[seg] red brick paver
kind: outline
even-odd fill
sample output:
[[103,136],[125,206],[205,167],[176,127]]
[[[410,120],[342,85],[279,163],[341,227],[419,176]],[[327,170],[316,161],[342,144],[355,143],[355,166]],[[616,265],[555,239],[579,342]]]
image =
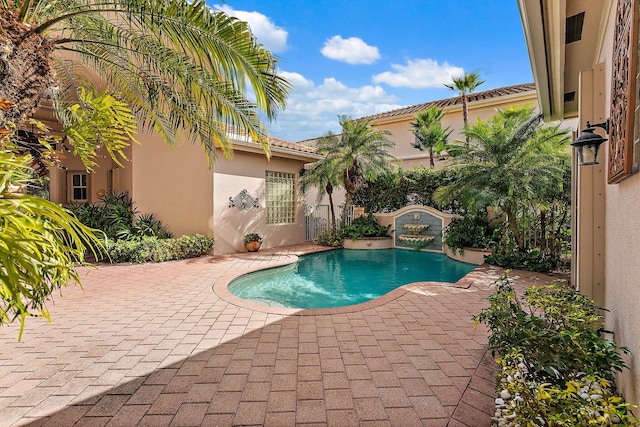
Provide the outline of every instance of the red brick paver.
[[[489,426],[492,409],[494,363],[487,350],[487,333],[484,327],[473,328],[471,317],[483,308],[499,271],[483,265],[456,284],[418,283],[402,287],[376,300],[343,309],[297,310],[265,307],[237,299],[225,289],[230,279],[247,271],[294,262],[296,255],[322,249],[309,244],[247,254],[133,266],[103,266],[82,272],[84,291],[74,285],[55,297],[50,307],[53,322],[28,318],[23,342],[17,342],[18,325],[0,327],[0,422],[1,426],[142,425],[154,426],[235,425],[294,425]],[[511,277],[519,284],[542,284],[551,281],[547,276],[512,271]]]

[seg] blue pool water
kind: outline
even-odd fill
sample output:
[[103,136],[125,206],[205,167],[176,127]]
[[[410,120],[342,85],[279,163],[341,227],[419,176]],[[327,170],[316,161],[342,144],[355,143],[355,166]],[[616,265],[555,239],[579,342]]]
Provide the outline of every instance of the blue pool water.
[[372,250],[348,250],[340,249],[301,256],[297,264],[250,273],[233,280],[228,287],[229,291],[236,296],[268,305],[292,308],[323,308],[344,306],[361,303],[381,296],[405,284],[422,281],[455,282],[475,268],[475,266],[450,259],[445,254],[394,249]]

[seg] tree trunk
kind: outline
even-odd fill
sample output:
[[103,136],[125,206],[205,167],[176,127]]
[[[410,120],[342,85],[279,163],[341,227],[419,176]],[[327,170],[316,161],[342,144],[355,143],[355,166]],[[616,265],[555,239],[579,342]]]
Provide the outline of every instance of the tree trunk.
[[331,229],[333,234],[335,234],[336,228],[336,221],[334,205],[332,195],[333,190],[333,186],[329,183],[328,182],[325,188],[325,189],[328,195],[329,199],[331,218]]
[[363,184],[363,180],[359,173],[359,168],[357,162],[354,160],[352,167],[344,170],[343,175],[343,182],[346,193],[345,204],[343,212],[341,218],[341,224],[344,225],[346,220],[347,213],[353,198],[353,197],[362,185]]
[[546,212],[545,210],[541,210],[540,214],[541,232],[540,244],[543,251],[547,249],[547,217]]
[[434,158],[434,153],[432,147],[429,151],[430,159],[430,165],[433,169],[435,167]]
[[353,197],[351,193],[347,192],[345,199],[345,203],[343,211],[341,218],[341,225],[344,226],[346,222],[348,211],[352,202]]
[[50,56],[53,50],[53,45],[49,39],[31,31],[31,28],[22,23],[14,9],[1,9],[0,14],[0,26],[2,30],[0,37],[3,53],[0,57],[0,98],[10,101],[15,104],[12,109],[0,115],[0,127],[9,120],[17,125],[34,113],[41,101],[50,97],[54,86],[54,80],[50,67]]
[[503,209],[507,216],[507,221],[516,241],[516,243],[520,249],[524,249],[523,239],[516,221],[515,215],[510,207]]
[[[467,99],[467,95],[463,93],[462,100],[462,104],[463,120],[465,129],[468,123],[468,116]],[[467,136],[465,136],[467,146],[470,141],[470,138]]]

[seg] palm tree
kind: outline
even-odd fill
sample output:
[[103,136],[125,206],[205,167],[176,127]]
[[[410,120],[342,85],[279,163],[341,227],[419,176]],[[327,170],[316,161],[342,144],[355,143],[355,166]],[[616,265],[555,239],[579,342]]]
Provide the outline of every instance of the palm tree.
[[[271,120],[284,105],[290,86],[276,71],[277,59],[257,42],[246,23],[210,9],[203,0],[112,0],[108,1],[76,0],[0,0],[0,42],[0,98],[14,102],[13,109],[0,114],[0,126],[7,122],[22,124],[43,101],[53,101],[64,125],[66,108],[78,102],[78,87],[89,88],[92,84],[106,85],[110,93],[129,105],[144,128],[157,132],[171,145],[186,139],[202,144],[210,161],[215,157],[215,147],[221,147],[226,156],[231,153],[228,128],[241,129],[268,150],[265,127],[259,117],[258,110]],[[247,84],[251,87],[256,102],[247,99]]]
[[431,168],[435,166],[434,159],[434,154],[439,154],[445,147],[447,139],[451,132],[450,127],[443,129],[442,124],[444,113],[442,109],[436,106],[433,106],[425,110],[419,112],[414,116],[415,122],[411,123],[416,140],[412,145],[421,151],[428,150]]
[[[468,94],[472,93],[476,88],[485,82],[484,80],[480,80],[480,75],[476,72],[469,73],[465,73],[463,77],[453,77],[451,85],[445,84],[444,86],[450,89],[458,92],[462,100],[463,122],[466,127],[468,123],[468,110],[467,106],[468,98],[467,100]],[[465,141],[469,142],[468,137]]]
[[569,155],[568,148],[569,136],[557,126],[543,126],[541,116],[534,113],[533,107],[526,107],[505,108],[486,121],[479,120],[472,125],[467,126],[463,132],[470,140],[469,144],[462,141],[457,141],[448,145],[447,150],[452,156],[451,162],[453,167],[458,169],[459,177],[456,182],[440,188],[436,191],[435,198],[442,202],[457,200],[470,208],[491,206],[506,214],[509,227],[518,246],[524,249],[525,245],[517,221],[517,214],[532,204],[538,203],[549,194],[550,189],[562,187],[563,183],[564,165]]
[[[0,325],[19,319],[23,329],[26,316],[48,316],[46,301],[53,291],[80,279],[75,266],[84,263],[85,251],[102,247],[93,230],[85,227],[67,210],[44,199],[26,194],[21,190],[33,184],[33,159],[27,150],[15,143],[14,131],[26,124],[39,126],[29,118],[43,102],[51,102],[55,107],[69,143],[90,169],[98,141],[115,158],[132,138],[138,124],[159,134],[171,145],[188,139],[203,145],[209,162],[213,161],[218,146],[226,156],[232,152],[228,131],[245,133],[260,144],[268,155],[266,128],[258,114],[272,120],[284,105],[290,85],[276,73],[277,59],[257,42],[246,24],[219,12],[214,12],[201,0],[0,0],[0,216],[3,220],[0,230]],[[52,144],[41,138],[39,149],[47,158],[55,153]],[[248,100],[249,88],[255,101]]]
[[342,176],[342,183],[346,192],[345,204],[340,223],[344,224],[354,196],[367,180],[374,180],[379,174],[393,170],[392,161],[396,159],[390,153],[395,145],[389,138],[391,132],[375,130],[371,123],[372,119],[351,120],[348,116],[340,115],[339,120],[342,130],[341,135],[336,135],[330,132],[318,140],[316,150],[320,153],[325,154],[328,167],[332,174],[338,174]]
[[312,165],[310,169],[305,169],[301,175],[301,181],[303,192],[311,186],[318,188],[317,203],[319,204],[324,195],[328,195],[329,201],[331,220],[331,232],[335,235],[336,227],[336,220],[335,209],[333,199],[333,192],[335,188],[340,186],[341,180],[341,171],[333,169],[336,165],[325,157]]

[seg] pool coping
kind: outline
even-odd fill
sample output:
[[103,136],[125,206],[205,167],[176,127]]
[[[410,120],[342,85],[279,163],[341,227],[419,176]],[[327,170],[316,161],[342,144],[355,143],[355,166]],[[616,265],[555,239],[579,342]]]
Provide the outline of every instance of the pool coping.
[[[312,316],[351,313],[381,306],[395,300],[408,293],[429,286],[448,286],[463,289],[469,289],[486,271],[489,265],[483,264],[473,270],[454,283],[448,282],[415,282],[403,285],[379,297],[372,300],[348,306],[327,308],[309,309],[298,309],[269,306],[235,296],[229,291],[228,286],[232,281],[244,275],[255,272],[290,265],[298,261],[299,256],[292,254],[278,256],[284,259],[242,269],[223,275],[213,284],[212,289],[217,296],[227,302],[236,306],[264,313],[292,316]],[[300,256],[317,252],[315,251],[300,253]]]

